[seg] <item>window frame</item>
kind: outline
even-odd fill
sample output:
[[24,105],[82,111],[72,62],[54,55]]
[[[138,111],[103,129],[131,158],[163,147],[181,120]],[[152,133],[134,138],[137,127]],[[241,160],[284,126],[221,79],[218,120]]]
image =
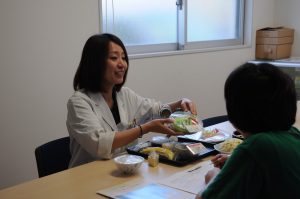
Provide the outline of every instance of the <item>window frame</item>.
[[[129,57],[134,59],[137,58],[141,58],[163,56],[185,54],[189,53],[212,52],[210,51],[229,50],[243,48],[247,48],[251,47],[252,35],[252,22],[253,4],[253,0],[240,0],[239,17],[239,38],[235,39],[215,40],[209,41],[187,42],[187,30],[186,26],[187,22],[187,6],[188,0],[177,0],[176,4],[183,2],[182,3],[182,12],[179,5],[177,5],[177,34],[178,36],[177,43],[172,43],[140,45],[125,45],[128,52]],[[102,22],[105,17],[101,10],[102,10],[102,0],[98,0],[99,4],[99,18],[100,32],[106,32]]]

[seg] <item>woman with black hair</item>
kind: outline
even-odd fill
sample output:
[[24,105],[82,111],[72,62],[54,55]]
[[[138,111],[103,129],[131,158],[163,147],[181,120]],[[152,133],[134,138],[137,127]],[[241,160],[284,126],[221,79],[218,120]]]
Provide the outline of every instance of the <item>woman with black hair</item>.
[[126,80],[129,64],[127,52],[124,45],[120,39],[114,35],[110,34],[98,34],[90,37],[84,46],[80,63],[74,78],[73,86],[75,91],[67,103],[68,112],[67,121],[67,126],[70,137],[70,148],[72,156],[69,167],[72,167],[99,159],[109,159],[125,151],[126,146],[136,143],[138,138],[149,132],[157,132],[172,135],[177,135],[181,133],[175,132],[166,125],[174,121],[170,119],[159,119],[160,111],[167,108],[170,112],[180,108],[185,111],[189,111],[193,114],[197,114],[195,104],[188,99],[184,98],[180,100],[166,104],[162,104],[161,102],[146,98],[140,96],[130,89],[123,86]]
[[230,157],[226,161],[226,156],[222,155],[217,156],[212,160],[216,168],[208,172],[205,178],[208,185],[204,191],[200,191],[198,198],[209,199],[243,199],[270,198],[275,199],[280,198],[291,199],[300,198],[300,134],[299,130],[292,126],[295,121],[297,107],[295,85],[291,78],[276,67],[266,63],[257,65],[250,63],[246,63],[235,70],[231,73],[226,81],[224,90],[226,103],[227,112],[229,120],[235,127],[245,138],[244,142],[235,149]]

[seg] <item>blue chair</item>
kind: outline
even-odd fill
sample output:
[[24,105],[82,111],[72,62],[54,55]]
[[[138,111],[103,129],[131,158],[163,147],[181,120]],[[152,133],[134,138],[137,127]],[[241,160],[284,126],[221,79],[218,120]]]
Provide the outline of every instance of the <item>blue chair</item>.
[[205,127],[209,126],[223,122],[228,121],[228,119],[227,115],[219,115],[221,116],[217,116],[208,118],[202,120],[203,124],[203,127]]
[[68,137],[64,137],[49,142],[44,144],[40,146],[35,149],[35,155],[38,171],[39,177],[47,176],[48,175],[61,171],[68,169],[69,162],[71,158],[71,155],[69,147],[70,142],[70,138]]

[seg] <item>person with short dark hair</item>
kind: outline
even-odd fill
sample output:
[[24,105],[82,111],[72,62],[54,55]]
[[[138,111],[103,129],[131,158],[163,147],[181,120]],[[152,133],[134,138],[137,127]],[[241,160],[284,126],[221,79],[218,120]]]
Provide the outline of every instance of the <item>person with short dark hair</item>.
[[295,86],[291,78],[277,67],[266,63],[258,64],[246,63],[233,71],[229,76],[226,81],[224,90],[227,110],[229,120],[234,126],[244,137],[244,142],[239,145],[227,159],[220,155],[212,161],[217,167],[207,173],[205,180],[208,184],[204,191],[200,191],[196,198],[211,199],[241,198],[245,199],[268,198],[277,199],[282,198],[289,199],[300,198],[300,134],[299,130],[292,126],[295,121],[297,106]]
[[68,113],[66,122],[70,138],[70,148],[72,156],[68,167],[72,167],[93,161],[94,160],[109,159],[126,151],[126,146],[136,143],[138,138],[149,132],[156,132],[171,135],[177,135],[181,132],[175,132],[165,124],[173,123],[173,120],[168,118],[163,119],[159,118],[161,110],[174,111],[179,108],[185,111],[189,111],[193,114],[197,114],[196,106],[192,101],[186,98],[166,104],[160,102],[152,99],[146,98],[140,96],[130,89],[123,86],[126,80],[129,66],[129,61],[126,49],[123,43],[117,36],[110,34],[97,34],[90,37],[86,42],[84,46],[80,63],[75,75],[73,85],[75,92],[70,98],[67,103]]

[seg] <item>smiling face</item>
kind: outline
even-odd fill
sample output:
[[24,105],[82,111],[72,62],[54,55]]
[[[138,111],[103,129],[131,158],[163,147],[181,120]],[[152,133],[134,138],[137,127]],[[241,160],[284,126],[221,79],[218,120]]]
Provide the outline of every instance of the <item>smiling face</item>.
[[104,77],[104,84],[106,88],[111,88],[115,86],[117,84],[119,84],[123,83],[125,73],[128,67],[128,65],[125,58],[125,54],[123,50],[120,46],[113,42],[109,42],[109,50],[106,69]]

